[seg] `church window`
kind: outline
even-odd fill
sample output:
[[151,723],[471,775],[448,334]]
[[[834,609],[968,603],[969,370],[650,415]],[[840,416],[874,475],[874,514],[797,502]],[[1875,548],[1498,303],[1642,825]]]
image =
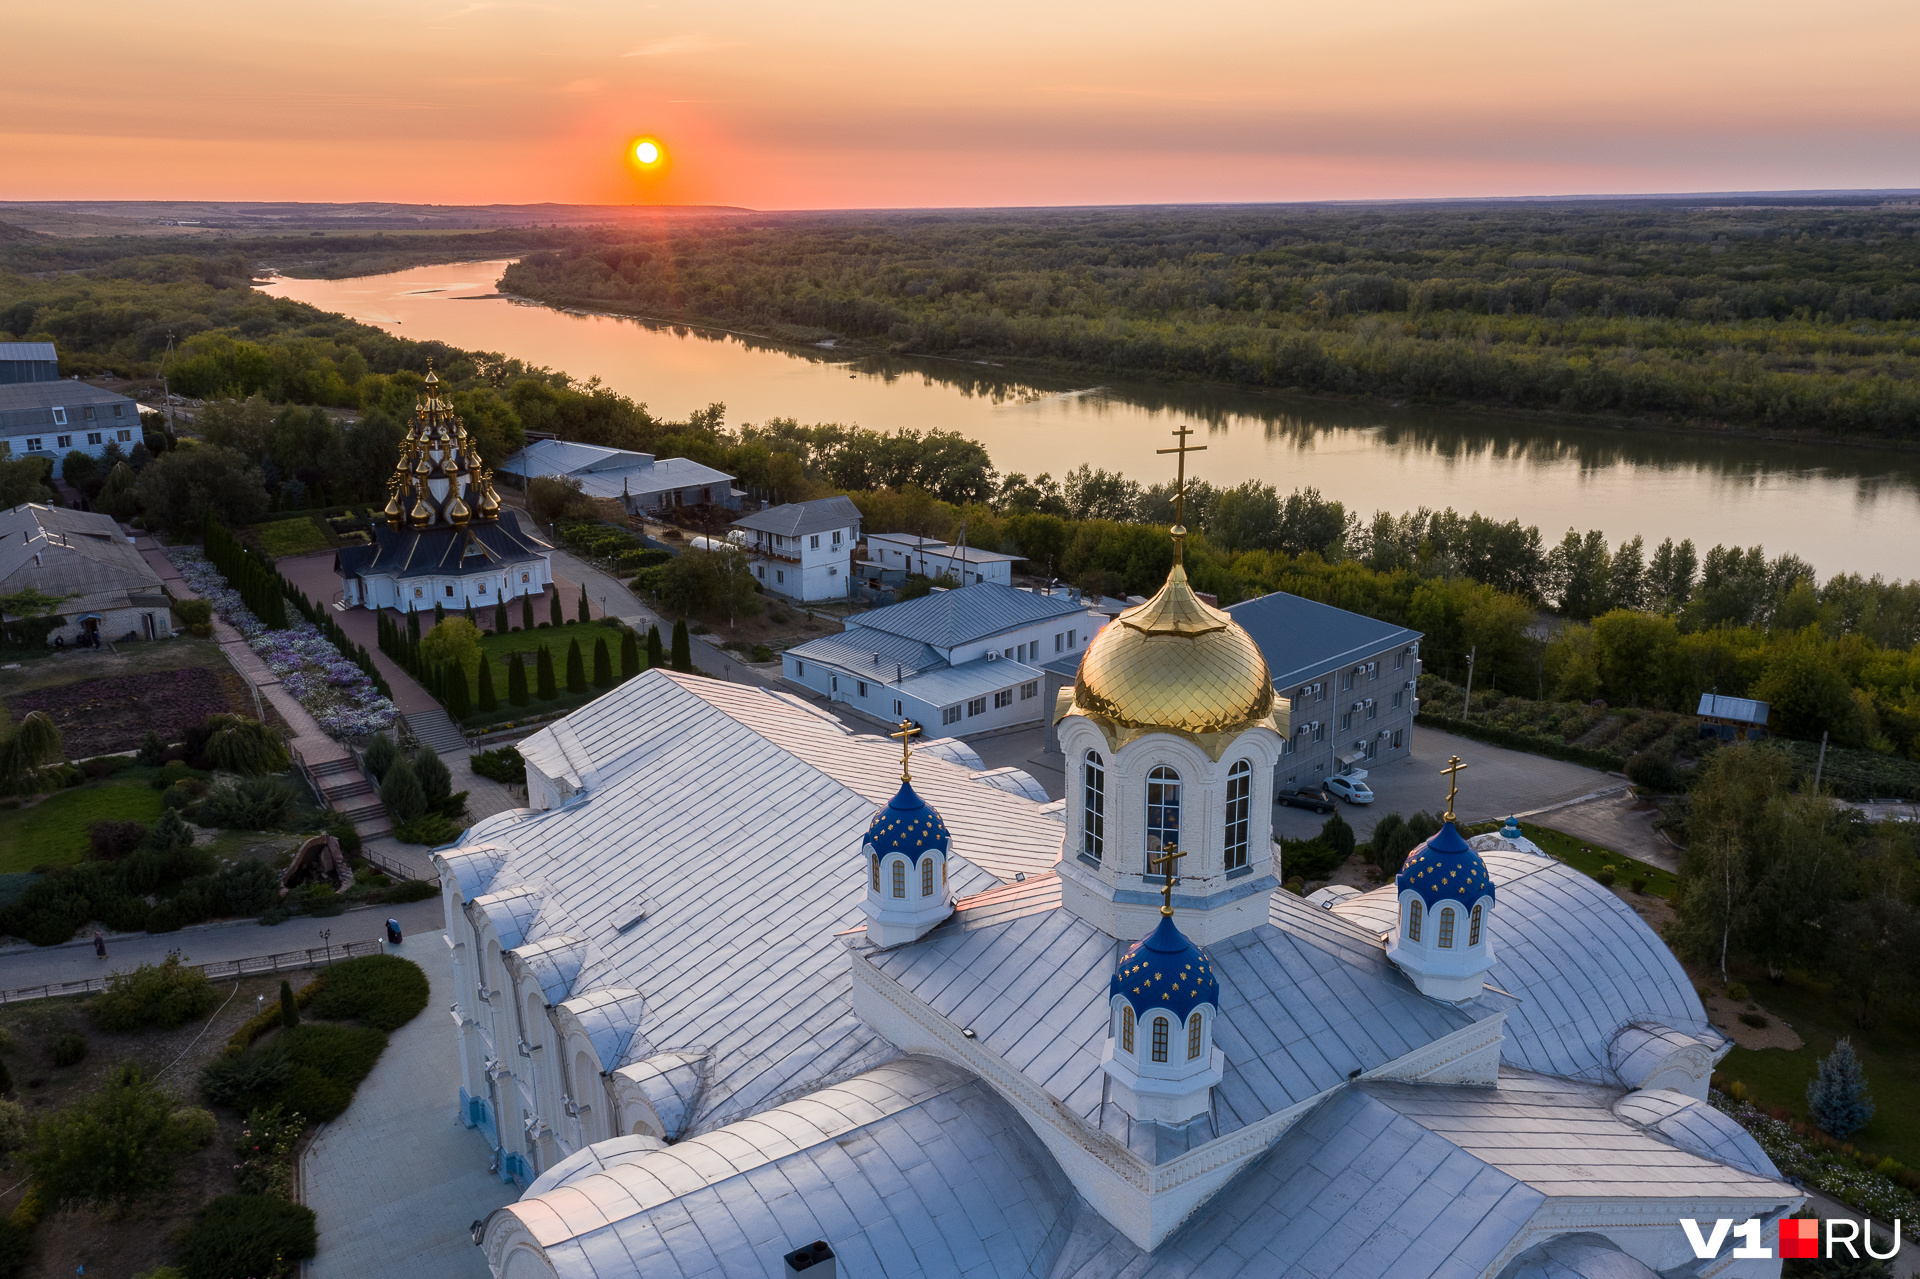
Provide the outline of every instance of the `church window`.
[[933,895],[934,889],[934,858],[927,857],[922,860],[921,871],[921,895],[925,897]]
[[453,584],[448,583],[445,588],[446,594],[450,598],[455,594],[455,590]]
[[1196,1011],[1189,1015],[1187,1027],[1188,1036],[1187,1055],[1189,1061],[1200,1057],[1202,1045],[1202,1016],[1200,1012]]
[[1149,852],[1159,852],[1170,847],[1177,847],[1180,833],[1180,780],[1176,771],[1162,764],[1149,771],[1147,785],[1146,847]]
[[1406,930],[1407,939],[1414,942],[1421,941],[1423,905],[1420,899],[1416,898],[1408,903]]
[[1229,771],[1227,791],[1226,814],[1225,869],[1231,871],[1243,868],[1248,864],[1248,853],[1251,786],[1251,768],[1248,761],[1242,760],[1235,763]]
[[1083,772],[1083,852],[1095,862],[1102,861],[1104,850],[1104,770],[1101,758],[1096,751],[1087,751]]
[[1122,1050],[1130,1054],[1134,1052],[1135,1026],[1135,1017],[1132,1007],[1123,1005],[1121,1012],[1121,1032]]
[[1440,919],[1438,944],[1440,948],[1452,948],[1454,939],[1454,923],[1455,911],[1450,907],[1444,907],[1441,912]]
[[1156,1062],[1164,1062],[1168,1060],[1169,1020],[1164,1016],[1156,1016],[1153,1023],[1152,1042],[1152,1060]]
[[871,888],[877,894],[880,889],[880,858],[876,856],[871,859]]
[[904,900],[905,894],[905,865],[904,860],[895,860],[892,869],[892,897]]
[[1468,946],[1476,946],[1480,943],[1483,914],[1483,904],[1476,904],[1473,908],[1470,915]]

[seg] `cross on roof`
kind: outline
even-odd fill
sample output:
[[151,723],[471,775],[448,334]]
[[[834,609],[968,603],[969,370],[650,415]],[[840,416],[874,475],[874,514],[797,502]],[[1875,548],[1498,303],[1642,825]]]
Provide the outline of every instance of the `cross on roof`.
[[1184,851],[1178,850],[1176,845],[1168,845],[1162,854],[1148,859],[1149,869],[1156,865],[1164,866],[1163,899],[1162,916],[1172,917],[1171,894],[1177,879],[1175,872],[1177,860],[1187,855]]
[[900,740],[902,744],[902,783],[910,782],[909,760],[910,756],[910,740],[912,736],[919,735],[922,730],[910,720],[904,719],[900,722],[901,727],[899,732],[888,734],[890,738]]
[[1449,822],[1455,820],[1454,806],[1457,789],[1457,772],[1468,766],[1456,754],[1450,757],[1450,766],[1440,770],[1441,774],[1449,776],[1449,790],[1446,810],[1442,819]]
[[1182,426],[1170,432],[1179,441],[1174,448],[1155,450],[1158,455],[1178,454],[1177,474],[1175,494],[1176,512],[1176,523],[1174,529],[1176,563],[1180,557],[1181,543],[1186,531],[1184,524],[1184,498],[1185,486],[1184,469],[1185,457],[1189,452],[1207,451],[1207,446],[1191,446],[1185,440],[1194,433],[1189,427]]

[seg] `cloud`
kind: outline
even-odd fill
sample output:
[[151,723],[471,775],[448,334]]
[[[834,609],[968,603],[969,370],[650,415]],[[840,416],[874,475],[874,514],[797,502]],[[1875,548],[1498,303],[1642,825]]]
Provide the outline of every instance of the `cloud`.
[[667,37],[648,42],[626,53],[622,57],[669,57],[727,47],[725,42],[718,41],[702,33],[690,33]]

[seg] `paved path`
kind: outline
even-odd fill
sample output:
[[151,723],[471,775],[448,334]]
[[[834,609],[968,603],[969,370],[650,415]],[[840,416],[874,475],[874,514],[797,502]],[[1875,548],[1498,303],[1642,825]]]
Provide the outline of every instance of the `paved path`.
[[440,931],[426,931],[389,950],[421,964],[432,984],[428,1008],[397,1032],[344,1115],[323,1127],[302,1158],[303,1198],[318,1216],[318,1254],[302,1271],[312,1279],[362,1279],[366,1276],[419,1276],[423,1279],[488,1279],[484,1252],[471,1242],[469,1223],[516,1199],[519,1191],[487,1171],[491,1153],[479,1132],[462,1127],[456,1116],[459,1069],[455,1036],[444,1011],[454,999],[451,956]]
[[1675,873],[1679,871],[1680,851],[1657,834],[1652,826],[1658,810],[1651,802],[1638,800],[1629,790],[1535,814],[1530,820]]

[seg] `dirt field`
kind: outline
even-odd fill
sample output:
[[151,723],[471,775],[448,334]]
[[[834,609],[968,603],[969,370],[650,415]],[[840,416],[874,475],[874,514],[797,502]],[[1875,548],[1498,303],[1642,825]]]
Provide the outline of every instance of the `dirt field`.
[[[9,723],[30,710],[47,710],[62,731],[66,756],[76,759],[136,749],[150,727],[169,741],[178,741],[186,726],[216,712],[255,714],[257,704],[248,685],[238,676],[215,640],[184,637],[174,640],[120,645],[117,650],[59,652],[16,660],[0,670],[0,704]],[[279,723],[269,708],[269,723]]]

